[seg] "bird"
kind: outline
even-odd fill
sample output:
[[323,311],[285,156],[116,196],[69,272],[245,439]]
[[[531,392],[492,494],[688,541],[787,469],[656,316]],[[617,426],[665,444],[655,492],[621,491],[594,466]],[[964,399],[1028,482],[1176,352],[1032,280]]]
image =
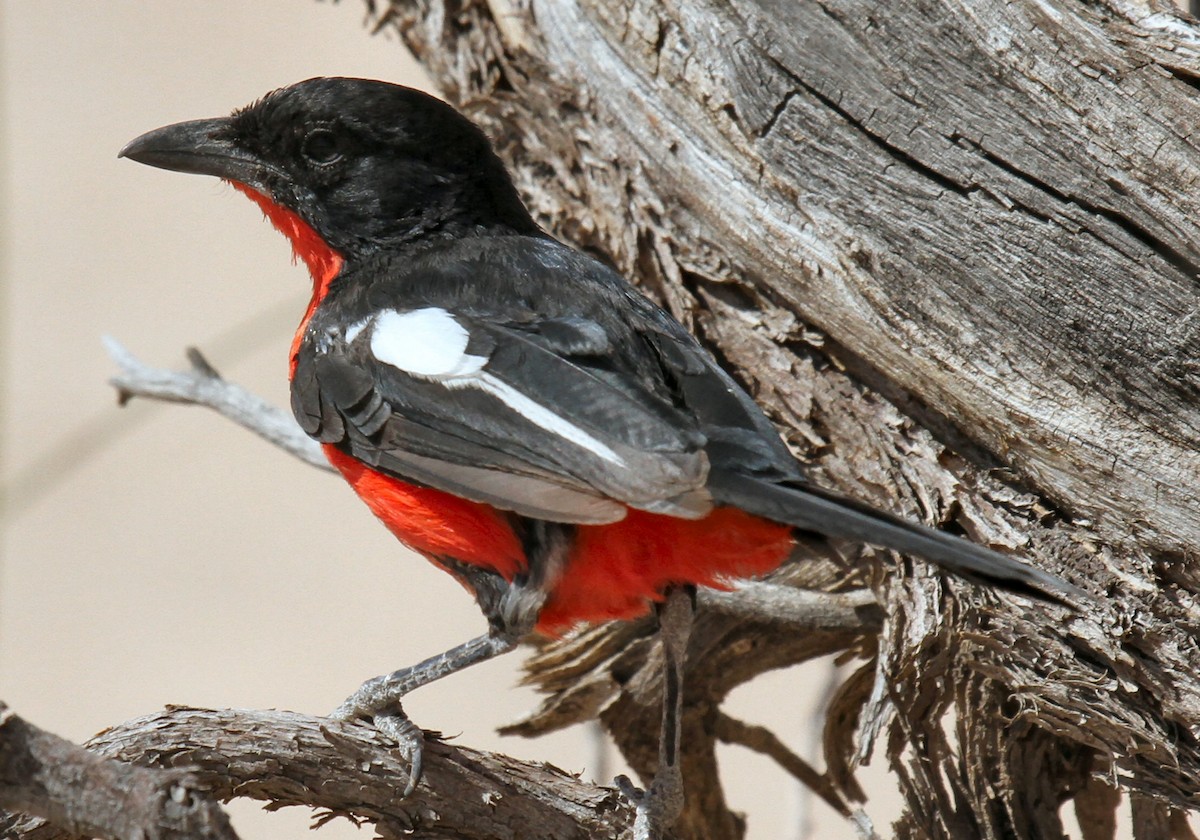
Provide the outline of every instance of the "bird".
[[555,636],[582,624],[658,615],[666,672],[658,772],[646,792],[622,785],[637,804],[637,837],[658,837],[679,817],[685,796],[678,763],[682,668],[697,588],[768,574],[793,556],[799,535],[816,534],[913,554],[963,578],[1068,604],[1084,593],[1059,577],[1004,554],[814,485],[760,407],[684,326],[603,261],[552,237],[533,219],[486,134],[449,104],[415,89],[375,80],[320,76],[276,90],[228,116],[173,124],[142,134],[119,155],[153,167],[222,178],[257,204],[310,270],[313,294],[292,340],[288,359],[291,405],[296,420],[376,516],[400,541],[458,579],[476,598],[489,626],[481,636],[408,668],[365,682],[334,715],[373,723],[404,748],[411,765],[407,794],[419,781],[422,733],[403,713],[402,697],[419,686],[511,649],[531,635]]

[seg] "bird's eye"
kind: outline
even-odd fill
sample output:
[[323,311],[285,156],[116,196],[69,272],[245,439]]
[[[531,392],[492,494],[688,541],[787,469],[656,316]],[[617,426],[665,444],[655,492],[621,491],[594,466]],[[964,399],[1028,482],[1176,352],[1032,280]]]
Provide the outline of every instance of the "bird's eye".
[[318,129],[309,133],[302,144],[302,154],[312,164],[320,166],[330,165],[340,160],[343,156],[338,137],[334,132],[326,129]]

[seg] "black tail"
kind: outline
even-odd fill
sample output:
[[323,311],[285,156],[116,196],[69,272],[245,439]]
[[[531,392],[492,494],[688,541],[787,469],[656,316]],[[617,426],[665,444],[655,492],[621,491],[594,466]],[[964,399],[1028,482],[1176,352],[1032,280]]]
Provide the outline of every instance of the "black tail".
[[959,576],[1073,606],[1064,596],[1089,601],[1091,596],[1056,576],[971,542],[892,515],[861,502],[814,487],[783,485],[728,471],[710,473],[708,487],[717,502],[737,507],[758,516],[830,537],[872,544],[926,559]]

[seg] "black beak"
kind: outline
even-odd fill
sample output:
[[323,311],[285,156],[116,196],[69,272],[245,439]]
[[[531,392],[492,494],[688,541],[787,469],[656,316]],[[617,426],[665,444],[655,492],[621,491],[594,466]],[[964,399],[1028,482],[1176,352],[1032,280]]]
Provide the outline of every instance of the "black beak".
[[178,123],[150,131],[131,141],[120,151],[118,156],[159,168],[187,173],[209,175],[246,184],[263,190],[267,167],[253,155],[235,145],[229,137],[231,133],[230,122],[226,117]]

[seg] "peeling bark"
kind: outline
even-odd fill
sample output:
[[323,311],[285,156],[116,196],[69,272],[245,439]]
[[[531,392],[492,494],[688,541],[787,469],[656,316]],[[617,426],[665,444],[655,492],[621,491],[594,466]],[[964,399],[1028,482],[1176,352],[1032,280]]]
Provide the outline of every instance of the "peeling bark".
[[[303,805],[319,809],[317,825],[337,817],[373,824],[380,838],[421,837],[453,837],[465,840],[518,840],[531,837],[586,838],[618,836],[632,824],[632,809],[614,790],[588,784],[554,767],[449,745],[428,732],[425,780],[412,797],[401,798],[408,767],[393,746],[374,729],[288,712],[239,710],[212,710],[176,707],[105,730],[88,744],[94,763],[107,759],[141,765],[130,769],[143,775],[170,778],[183,768],[216,798],[250,797],[278,806]],[[0,836],[42,840],[67,840],[75,833],[43,822],[0,815]],[[120,836],[138,838],[136,822]]]
[[[1157,805],[1134,809],[1143,831],[1200,805],[1200,660],[1194,555],[1200,546],[1200,297],[1200,144],[1200,28],[1170,5],[1146,0],[1006,2],[700,0],[402,2],[370,2],[378,25],[399,31],[448,96],[491,132],[539,219],[559,236],[605,256],[692,326],[766,405],[817,480],[886,507],[1012,550],[1092,591],[1101,605],[1081,616],[944,583],[912,563],[901,578],[884,578],[878,556],[859,563],[888,614],[882,634],[813,642],[780,658],[793,662],[846,644],[869,660],[836,698],[826,734],[827,762],[844,784],[875,738],[883,738],[908,802],[896,833],[913,837],[1041,837],[1060,833],[1058,805],[1074,797],[1096,813],[1095,779],[1103,778]],[[529,729],[544,729],[598,713],[636,766],[650,763],[653,726],[635,696],[651,704],[650,669],[631,670],[627,628],[606,628],[544,651],[530,674],[550,695]],[[686,837],[737,837],[741,829],[720,800],[707,742],[693,747]],[[773,629],[744,628],[703,638],[691,651],[690,677],[704,687],[686,725],[699,738],[725,689],[706,669]]]
[[[146,840],[238,840],[227,817],[213,799],[211,791],[193,774],[184,770],[154,771],[95,754],[42,730],[21,718],[0,702],[0,807],[43,818],[52,823],[70,829],[70,833],[108,839],[137,837]],[[31,828],[41,822],[37,818],[12,819],[0,811],[0,837],[16,836],[19,822]]]
[[[769,583],[826,597],[771,590],[705,597],[689,650],[682,763],[689,797],[678,838],[740,838],[745,826],[726,804],[714,756],[718,738],[753,742],[843,811],[861,837],[874,837],[853,772],[880,745],[907,802],[891,833],[900,838],[1060,837],[1059,806],[1072,800],[1086,840],[1113,836],[1118,797],[1129,796],[1136,838],[1190,837],[1185,816],[1200,807],[1200,632],[1195,555],[1200,546],[1200,295],[1200,144],[1200,27],[1158,0],[898,0],[884,4],[853,0],[421,0],[367,0],[376,27],[396,29],[452,100],[490,131],[539,220],[561,237],[607,258],[691,326],[766,406],[817,482],[1020,555],[1093,593],[1096,607],[1079,613],[942,579],[920,563],[815,540]],[[151,722],[121,756],[152,764],[184,761],[227,780],[220,792],[276,795],[376,820],[382,834],[528,836],[532,822],[482,808],[452,826],[428,818],[428,799],[399,803],[401,818],[374,802],[320,798],[367,771],[327,758],[320,723],[289,720],[290,746],[262,740],[255,713],[197,713],[210,737],[174,754],[178,731]],[[529,680],[545,692],[543,705],[507,731],[531,735],[598,718],[639,772],[656,763],[660,653],[647,621],[585,629],[542,647],[529,662]],[[823,741],[826,772],[819,774],[764,735],[722,716],[721,702],[734,687],[770,670],[833,653],[855,666],[829,702]],[[313,452],[278,415],[195,360],[193,373],[173,376],[125,363],[123,392],[209,405],[303,458]],[[628,807],[610,802],[611,792],[492,756],[519,788],[506,798],[518,816],[561,787],[545,837],[617,834],[628,824]],[[448,813],[477,796],[454,773],[449,747],[427,791]],[[338,767],[336,780],[292,787],[274,774],[279,755]]]

